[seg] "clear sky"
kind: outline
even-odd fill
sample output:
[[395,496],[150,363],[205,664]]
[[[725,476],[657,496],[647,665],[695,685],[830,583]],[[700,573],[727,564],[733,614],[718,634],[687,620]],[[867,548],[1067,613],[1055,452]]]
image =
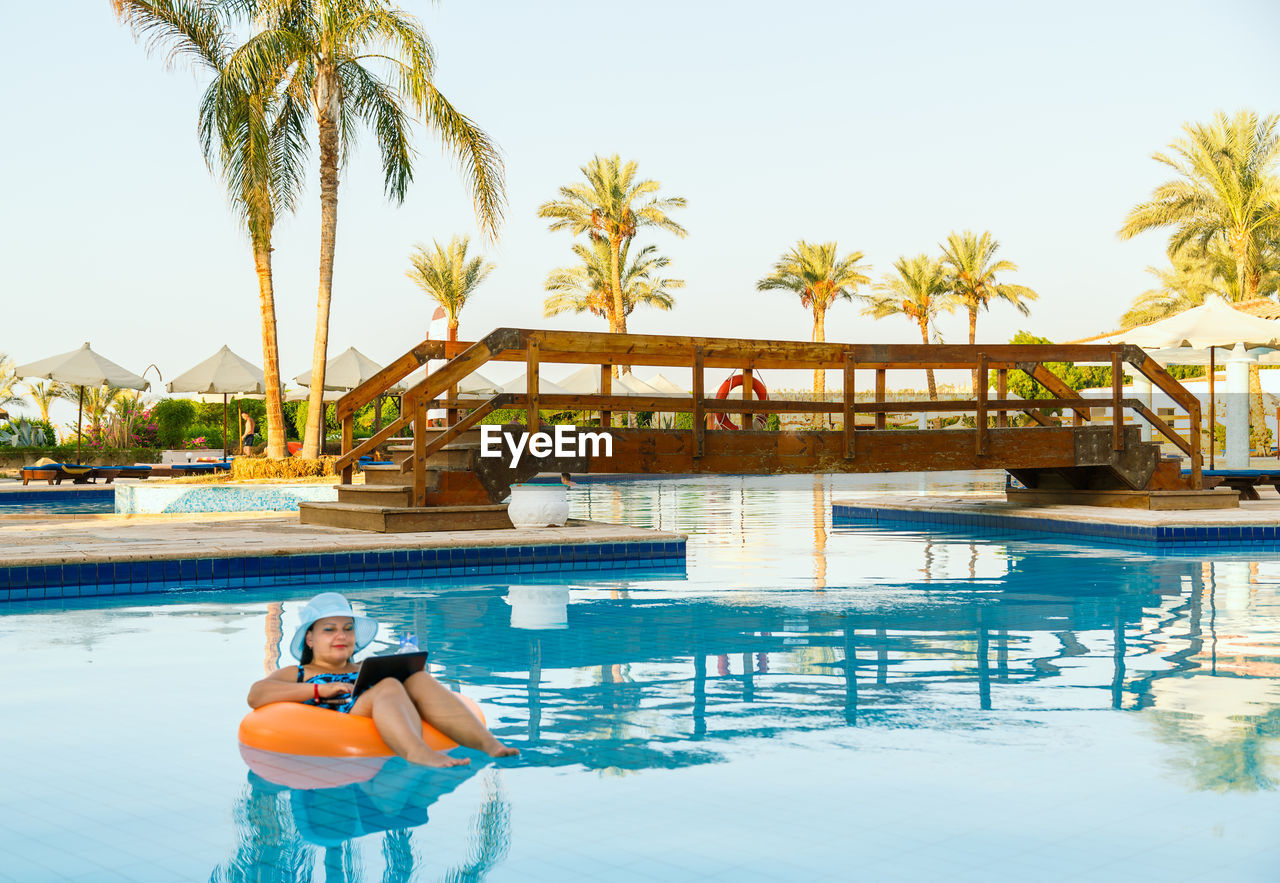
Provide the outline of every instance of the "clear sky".
[[[376,151],[367,139],[343,175],[329,353],[354,345],[378,361],[390,360],[424,337],[432,307],[404,275],[412,244],[470,233],[498,266],[462,316],[461,335],[472,339],[500,325],[605,329],[591,316],[542,318],[543,280],[550,269],[570,263],[570,236],[548,231],[535,212],[596,153],[619,153],[690,205],[676,216],[690,236],[649,235],[687,284],[671,313],[638,310],[630,322],[634,332],[809,339],[812,320],[791,295],[756,292],[755,283],[797,239],[836,240],[842,251],[862,250],[878,278],[899,255],[933,251],[950,230],[990,230],[1020,271],[1009,278],[1041,292],[1029,318],[999,305],[979,319],[979,341],[1004,341],[1021,327],[1059,341],[1109,330],[1130,299],[1150,285],[1143,267],[1163,261],[1163,234],[1121,243],[1115,234],[1128,209],[1167,175],[1149,156],[1176,138],[1184,121],[1208,120],[1216,109],[1280,112],[1280,3],[1270,0],[1039,3],[1015,2],[653,2],[446,0],[404,4],[422,17],[439,53],[438,87],[497,140],[507,161],[508,217],[497,243],[481,243],[461,176],[429,135],[420,135],[416,181],[403,207],[384,200]],[[226,345],[260,365],[257,289],[249,247],[196,148],[194,114],[203,83],[186,71],[168,72],[116,23],[105,0],[25,5],[7,9],[0,96],[8,124],[0,145],[3,185],[0,349],[22,363],[74,348],[84,341],[135,372],[154,361],[167,380]],[[318,261],[318,173],[314,170],[299,211],[277,226],[275,261],[282,372],[288,379],[310,367]],[[915,342],[916,330],[903,319],[872,320],[842,302],[827,315],[828,340]],[[963,342],[966,326],[959,315],[941,326],[947,341]]]

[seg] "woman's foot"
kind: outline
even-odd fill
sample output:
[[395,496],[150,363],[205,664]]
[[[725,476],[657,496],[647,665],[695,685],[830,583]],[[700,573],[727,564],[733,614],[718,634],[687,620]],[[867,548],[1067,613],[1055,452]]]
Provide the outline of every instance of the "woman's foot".
[[520,754],[519,749],[508,746],[500,742],[494,737],[490,736],[483,744],[480,749],[493,758],[515,756]]
[[456,758],[444,753],[425,748],[421,751],[406,757],[409,762],[429,767],[444,768],[471,764],[469,758]]

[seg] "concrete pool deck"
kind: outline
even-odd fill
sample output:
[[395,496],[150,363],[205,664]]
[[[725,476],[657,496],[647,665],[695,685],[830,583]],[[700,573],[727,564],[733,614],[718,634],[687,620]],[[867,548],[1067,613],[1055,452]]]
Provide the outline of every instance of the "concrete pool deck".
[[400,579],[641,568],[684,568],[685,535],[575,519],[561,528],[455,531],[379,534],[300,524],[296,515],[223,513],[204,515],[17,515],[0,517],[0,601],[158,592],[179,588],[217,589],[369,579]]
[[1241,501],[1239,509],[1163,511],[1071,505],[1035,506],[1009,502],[1002,494],[924,496],[900,495],[838,501],[832,505],[833,522],[895,524],[990,532],[1068,535],[1083,539],[1166,549],[1204,550],[1266,546],[1280,548],[1280,496],[1267,496],[1258,501]]

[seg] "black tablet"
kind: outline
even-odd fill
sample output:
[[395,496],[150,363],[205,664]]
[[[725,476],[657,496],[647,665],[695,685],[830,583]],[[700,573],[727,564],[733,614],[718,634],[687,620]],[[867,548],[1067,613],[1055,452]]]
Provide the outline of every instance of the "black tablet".
[[364,691],[385,678],[391,677],[403,682],[411,675],[424,669],[428,655],[426,651],[414,652],[368,657],[361,664],[358,676],[351,695],[354,699]]

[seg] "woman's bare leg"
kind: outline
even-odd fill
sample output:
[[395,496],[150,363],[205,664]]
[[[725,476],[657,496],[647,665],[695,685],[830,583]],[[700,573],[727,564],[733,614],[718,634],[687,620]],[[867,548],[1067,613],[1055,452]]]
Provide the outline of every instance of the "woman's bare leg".
[[519,754],[519,750],[502,744],[456,695],[424,670],[410,676],[404,683],[405,688],[422,719],[461,745],[483,751],[493,757],[501,757]]
[[353,706],[350,713],[372,718],[380,736],[395,753],[413,763],[435,767],[445,767],[469,764],[469,759],[453,757],[430,748],[423,742],[421,734],[421,718],[414,702],[399,680],[388,678],[377,683],[360,697]]

